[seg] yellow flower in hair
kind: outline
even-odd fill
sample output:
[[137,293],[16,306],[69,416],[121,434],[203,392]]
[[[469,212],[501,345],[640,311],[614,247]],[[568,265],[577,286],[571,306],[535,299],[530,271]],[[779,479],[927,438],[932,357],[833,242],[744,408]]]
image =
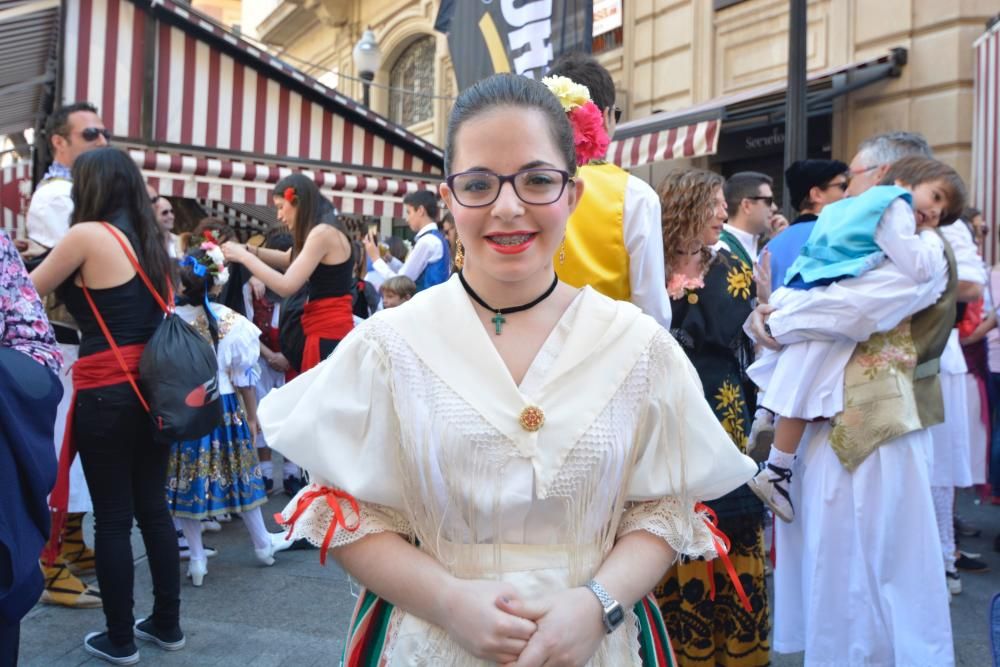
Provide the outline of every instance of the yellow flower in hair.
[[559,100],[565,112],[569,112],[578,107],[582,106],[591,100],[588,88],[581,84],[576,83],[567,77],[561,76],[551,76],[542,78],[542,83],[548,87]]

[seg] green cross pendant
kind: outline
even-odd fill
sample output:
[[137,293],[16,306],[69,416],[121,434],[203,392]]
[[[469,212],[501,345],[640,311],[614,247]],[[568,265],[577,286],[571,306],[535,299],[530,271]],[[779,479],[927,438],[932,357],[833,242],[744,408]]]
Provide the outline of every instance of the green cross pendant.
[[506,321],[503,315],[498,311],[491,321],[495,324],[496,332],[495,330],[496,335],[500,335],[502,332],[502,326]]

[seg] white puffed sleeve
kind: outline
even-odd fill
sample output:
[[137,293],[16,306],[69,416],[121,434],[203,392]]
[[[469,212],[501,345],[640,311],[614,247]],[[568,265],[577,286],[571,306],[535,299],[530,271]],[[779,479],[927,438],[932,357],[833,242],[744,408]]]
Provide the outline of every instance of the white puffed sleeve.
[[260,330],[245,317],[233,313],[234,316],[224,337],[219,341],[217,353],[220,372],[226,375],[234,387],[254,387],[261,375],[258,363],[260,352]]
[[702,386],[694,368],[674,339],[664,332],[654,338],[652,349],[654,376],[646,415],[639,431],[638,455],[627,490],[627,500],[631,503],[618,529],[618,536],[637,530],[644,530],[665,539],[677,553],[690,557],[715,556],[715,546],[703,512],[696,508],[700,502],[720,497],[747,482],[758,469],[753,461],[738,450],[704,398]]
[[284,386],[271,392],[262,400],[258,412],[259,423],[269,445],[308,471],[312,483],[297,494],[282,512],[285,524],[291,526],[293,539],[303,537],[315,545],[343,546],[370,534],[382,532],[412,533],[403,512],[404,506],[399,464],[400,431],[391,393],[386,357],[376,343],[365,335],[367,327],[361,326],[346,337],[328,359]]

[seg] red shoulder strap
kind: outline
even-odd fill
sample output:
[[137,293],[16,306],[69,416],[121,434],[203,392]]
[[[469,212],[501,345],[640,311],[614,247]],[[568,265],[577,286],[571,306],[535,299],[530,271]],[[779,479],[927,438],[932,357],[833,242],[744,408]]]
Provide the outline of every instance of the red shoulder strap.
[[111,225],[107,222],[101,223],[116,240],[119,244],[132,264],[136,272],[141,278],[152,295],[165,314],[173,312],[172,301],[173,303],[173,293],[172,286],[168,283],[168,296],[172,305],[169,308],[161,296],[154,287],[146,274],[139,264],[133,252]]
[[[146,411],[150,413],[150,407],[141,392],[111,333],[99,311],[86,285],[81,271],[80,277],[82,289],[85,297],[109,345],[137,396]],[[131,250],[114,230],[112,226],[106,222],[101,222],[118,242],[129,259],[137,273],[141,278],[165,314],[172,312],[152,285],[150,280],[140,266]],[[169,294],[172,302],[173,298],[172,290],[168,284]]]

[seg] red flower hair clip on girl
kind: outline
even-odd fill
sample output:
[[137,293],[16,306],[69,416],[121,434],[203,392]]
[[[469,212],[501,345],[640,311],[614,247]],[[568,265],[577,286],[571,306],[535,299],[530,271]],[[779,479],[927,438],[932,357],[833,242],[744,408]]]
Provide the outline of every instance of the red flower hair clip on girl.
[[290,187],[286,187],[283,193],[283,197],[288,203],[293,203],[295,196],[295,191],[293,187],[289,186]]

